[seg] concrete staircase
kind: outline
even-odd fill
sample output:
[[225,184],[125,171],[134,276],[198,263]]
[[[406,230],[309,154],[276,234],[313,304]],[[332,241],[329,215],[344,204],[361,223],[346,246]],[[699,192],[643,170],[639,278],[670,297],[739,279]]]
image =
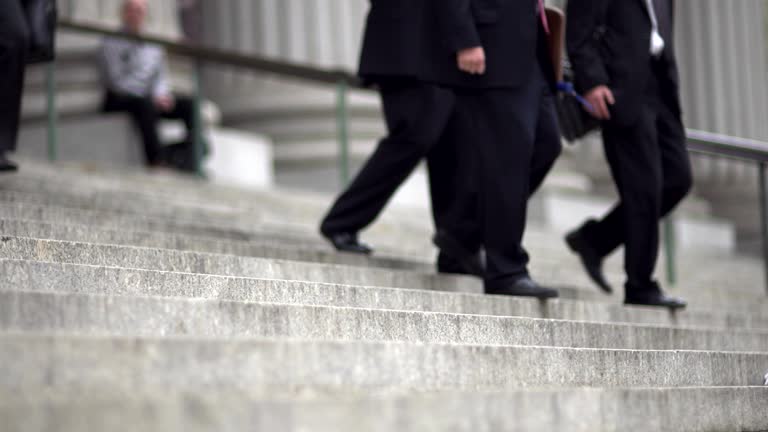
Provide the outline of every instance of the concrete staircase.
[[[434,253],[428,241],[431,229],[426,212],[393,208],[365,235],[382,253],[372,258],[335,254],[314,232],[329,198],[281,190],[245,190],[212,185],[191,179],[63,165],[54,167],[26,162],[20,175],[0,177],[0,413],[3,431],[242,431],[768,431],[768,387],[763,386],[768,366],[768,304],[758,259],[689,253],[680,262],[683,281],[673,292],[691,300],[691,310],[674,314],[663,310],[622,307],[620,298],[603,296],[586,281],[575,258],[565,251],[558,234],[533,224],[526,240],[536,278],[562,288],[563,299],[550,302],[482,295],[478,280],[435,275],[430,263]],[[620,256],[608,262],[609,277],[618,284],[621,279]]]

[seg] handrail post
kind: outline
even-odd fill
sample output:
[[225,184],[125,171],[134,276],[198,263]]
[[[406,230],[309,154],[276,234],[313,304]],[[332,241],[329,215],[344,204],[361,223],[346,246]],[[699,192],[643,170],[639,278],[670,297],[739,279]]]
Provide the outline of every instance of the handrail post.
[[762,249],[764,264],[766,289],[768,293],[768,182],[768,177],[767,173],[768,165],[762,161],[758,163],[759,177],[759,191],[760,195],[759,199],[760,207],[761,229]]
[[205,143],[202,110],[203,101],[202,86],[202,64],[200,60],[195,60],[193,76],[194,84],[193,111],[193,121],[192,142],[195,173],[199,176],[204,178],[203,162],[205,150]]
[[676,254],[676,232],[674,223],[674,219],[671,213],[670,213],[665,220],[663,224],[664,230],[664,239],[666,263],[666,275],[667,283],[672,286],[676,285],[677,281]]
[[50,162],[55,162],[58,157],[58,118],[57,111],[56,88],[56,69],[55,62],[51,62],[46,66],[46,92],[47,114],[47,136],[48,158]]
[[339,146],[338,163],[341,187],[346,187],[350,179],[349,131],[348,112],[348,83],[342,79],[337,83],[337,108],[336,112],[337,130],[337,137]]

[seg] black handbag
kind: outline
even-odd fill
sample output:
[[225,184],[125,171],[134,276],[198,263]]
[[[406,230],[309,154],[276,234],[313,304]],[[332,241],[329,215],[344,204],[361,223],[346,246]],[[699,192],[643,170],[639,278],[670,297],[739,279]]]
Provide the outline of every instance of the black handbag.
[[570,65],[566,63],[563,69],[563,80],[558,83],[558,93],[556,99],[556,109],[558,117],[561,134],[566,141],[573,144],[575,141],[600,128],[600,121],[591,115],[589,111],[589,103],[581,96],[576,91],[573,84],[573,73]]
[[29,46],[27,56],[27,64],[34,64],[52,62],[55,58],[55,47],[57,16],[57,9],[56,0],[22,0],[28,26],[29,36]]

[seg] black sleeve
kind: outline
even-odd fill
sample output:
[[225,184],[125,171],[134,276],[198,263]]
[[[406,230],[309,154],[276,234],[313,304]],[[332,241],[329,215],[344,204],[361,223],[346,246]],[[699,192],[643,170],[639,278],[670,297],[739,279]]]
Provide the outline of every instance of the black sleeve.
[[567,8],[567,22],[566,41],[568,54],[574,71],[576,86],[581,92],[586,92],[600,85],[609,85],[609,78],[599,45],[600,41],[595,36],[599,27],[604,23],[606,11],[610,0],[569,0]]
[[439,3],[440,17],[442,23],[441,28],[450,48],[455,52],[469,48],[480,47],[482,43],[478,33],[471,9],[471,4],[472,0],[435,0]]

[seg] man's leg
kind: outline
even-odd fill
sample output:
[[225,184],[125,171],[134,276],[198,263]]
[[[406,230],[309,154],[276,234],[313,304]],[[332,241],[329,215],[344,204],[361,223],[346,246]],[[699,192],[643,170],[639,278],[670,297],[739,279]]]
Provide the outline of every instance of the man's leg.
[[26,61],[28,33],[20,1],[4,2],[0,12],[0,171],[15,171],[17,167],[6,159],[6,152],[15,151],[17,144]]
[[530,189],[529,193],[531,196],[537,192],[552,169],[562,151],[562,144],[558,122],[554,98],[549,88],[545,86],[544,91],[544,95],[539,107],[539,115],[537,124],[536,133],[531,166],[530,181]]
[[673,112],[667,105],[662,105],[657,121],[663,177],[663,192],[662,217],[666,216],[675,209],[688,194],[693,186],[693,177],[689,154],[686,145],[686,136],[684,127],[679,115]]
[[[661,214],[662,188],[662,170],[656,122],[656,110],[646,104],[636,124],[630,127],[605,126],[603,132],[606,154],[621,200],[619,208],[621,212],[621,231],[626,244],[625,253],[625,268],[629,285],[642,290],[651,284],[658,253],[659,233],[658,221]],[[616,235],[609,231],[602,231],[599,223],[595,231],[604,235]]]
[[[684,128],[678,115],[674,114],[666,105],[662,105],[659,115],[656,121],[658,145],[659,145],[662,170],[662,198],[660,218],[664,218],[675,209],[688,193],[692,186],[692,171],[688,154],[685,144],[686,140]],[[590,221],[580,230],[601,259],[608,256],[625,243],[625,233],[623,227],[623,206],[621,202],[600,221]]]
[[[162,159],[180,170],[193,172],[197,169],[195,161],[194,136],[195,115],[194,108],[194,100],[189,97],[181,95],[174,95],[175,103],[172,110],[159,113],[162,118],[180,120],[184,123],[186,135],[184,141],[169,146],[165,146],[163,151],[161,151]],[[203,154],[208,154],[207,144],[203,142]]]
[[[436,226],[452,234],[469,251],[479,251],[482,245],[483,227],[477,208],[479,202],[477,170],[474,152],[469,144],[478,141],[462,126],[467,122],[460,116],[469,114],[458,107],[440,142],[429,154],[430,177]],[[560,154],[562,147],[553,97],[548,87],[542,82],[543,96],[541,100],[535,135],[535,140],[531,164],[529,196],[534,194],[541,186]]]
[[[687,305],[684,301],[664,295],[659,285],[653,278],[659,247],[659,221],[664,210],[669,210],[680,201],[690,187],[690,167],[685,156],[682,127],[675,131],[670,127],[673,123],[665,115],[663,106],[649,104],[644,109],[638,124],[628,130],[624,128],[604,128],[606,152],[621,198],[620,210],[623,220],[625,247],[625,268],[627,275],[625,304],[630,304],[682,308]],[[665,179],[666,169],[682,169],[681,176],[671,174]]]
[[191,141],[191,136],[194,125],[194,101],[188,97],[180,95],[174,95],[175,104],[171,110],[169,111],[160,112],[160,117],[168,119],[175,119],[182,120],[185,126],[188,140]]
[[538,118],[538,110],[529,110],[529,106],[538,106],[542,98],[541,89],[537,82],[533,85],[512,89],[463,91],[460,103],[473,113],[472,131],[475,135],[479,156],[478,160],[480,211],[482,215],[487,266],[485,284],[487,293],[549,297],[557,296],[556,291],[540,287],[530,280],[527,269],[528,257],[522,247],[522,239],[526,223],[527,203],[530,191],[530,175]]
[[471,145],[475,140],[471,131],[466,128],[467,121],[461,117],[469,115],[458,104],[438,142],[427,155],[433,215],[436,231],[434,242],[440,249],[437,264],[438,272],[443,273],[469,274],[481,277],[485,271],[480,252],[482,242],[482,229],[478,209],[477,171],[474,150]]
[[454,108],[455,98],[452,91],[415,82],[406,84],[386,85],[382,86],[382,98],[385,117],[390,135],[382,140],[374,153],[346,191],[338,199],[321,224],[321,232],[328,238],[338,234],[348,234],[354,237],[361,230],[373,222],[399,187],[407,178],[439,138]]
[[145,162],[150,166],[154,166],[161,163],[160,152],[162,146],[158,131],[158,127],[160,116],[159,111],[150,97],[139,97],[128,95],[120,95],[112,93],[108,93],[105,100],[104,107],[104,111],[109,112],[125,112],[129,113],[142,138],[145,152]]

